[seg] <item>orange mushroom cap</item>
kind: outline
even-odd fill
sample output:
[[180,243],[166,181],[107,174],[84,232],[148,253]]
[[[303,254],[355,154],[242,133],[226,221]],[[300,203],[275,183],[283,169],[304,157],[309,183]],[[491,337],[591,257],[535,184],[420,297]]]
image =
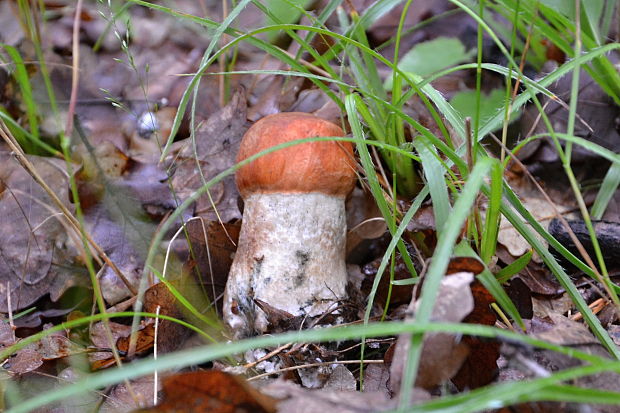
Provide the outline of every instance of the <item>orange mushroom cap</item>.
[[[346,197],[354,187],[356,178],[354,162],[353,146],[351,142],[335,141],[308,142],[277,150],[261,157],[242,167],[236,172],[236,180],[239,191],[244,198],[256,193],[308,193],[317,192],[339,197]],[[306,138],[317,137],[344,136],[342,129],[331,122],[307,113],[290,112],[270,115],[259,120],[247,131],[242,140],[237,158],[237,163],[257,153],[280,144]]]

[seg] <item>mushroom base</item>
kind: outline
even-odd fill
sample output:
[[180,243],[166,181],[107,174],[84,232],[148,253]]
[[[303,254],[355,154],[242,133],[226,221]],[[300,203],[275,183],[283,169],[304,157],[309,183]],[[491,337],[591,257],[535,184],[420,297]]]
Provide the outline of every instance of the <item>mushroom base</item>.
[[319,193],[291,194],[256,194],[246,198],[238,247],[229,275],[224,296],[224,319],[232,330],[236,338],[267,332],[269,325],[266,315],[258,306],[257,302],[287,313],[293,316],[317,316],[334,309],[338,301],[346,298],[347,273],[345,264],[346,226],[344,199]]

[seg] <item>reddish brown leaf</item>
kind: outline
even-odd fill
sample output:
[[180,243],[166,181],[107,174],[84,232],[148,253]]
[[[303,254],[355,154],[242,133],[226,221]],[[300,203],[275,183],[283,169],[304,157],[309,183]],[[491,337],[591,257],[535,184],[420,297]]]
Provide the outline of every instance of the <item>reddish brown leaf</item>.
[[460,272],[470,272],[476,275],[480,274],[484,269],[484,265],[478,259],[471,257],[452,257],[447,268],[446,273],[448,275]]
[[[471,336],[465,336],[461,342],[469,346],[470,352],[457,374],[452,379],[453,383],[462,390],[467,388],[471,389],[483,386],[494,380],[497,375],[497,361],[499,354],[500,343],[493,341],[487,341]],[[462,321],[466,323],[493,326],[497,318],[490,305],[495,302],[494,298],[480,282],[475,280],[470,286],[474,300],[474,310]],[[465,271],[480,274],[484,269],[484,265],[477,259],[470,257],[456,257],[451,259],[447,272],[449,274]]]
[[186,412],[199,413],[267,413],[276,412],[275,399],[262,394],[252,387],[241,377],[215,370],[199,371],[179,374],[163,379],[163,388],[164,398],[162,402],[154,408],[141,410],[141,412],[182,413]]
[[[197,282],[201,283],[212,301],[223,294],[230,267],[232,263],[232,258],[235,251],[240,229],[240,223],[223,224],[216,221],[206,222],[194,220],[187,224],[193,254],[194,270]],[[218,308],[222,306],[219,302]]]
[[[385,306],[389,295],[390,300],[389,305],[395,306],[407,303],[411,300],[413,289],[413,285],[390,285],[390,279],[389,268],[387,268],[381,278],[376,294],[375,303]],[[375,278],[376,278],[378,269],[383,258],[378,258],[373,261],[363,266],[362,271],[365,277],[362,284],[362,290],[367,296],[370,292]],[[395,256],[394,275],[394,280],[405,280],[411,278],[411,274],[404,261],[400,252],[396,252]]]
[[[148,351],[154,346],[155,334],[155,328],[154,324],[148,324],[143,329],[139,330],[138,329],[135,348],[135,354],[139,355]],[[130,349],[130,341],[131,335],[127,337],[123,337],[119,338],[116,344],[119,351],[125,353],[129,353]]]
[[[159,283],[152,286],[145,292],[144,299],[144,312],[157,313],[157,307],[159,307],[159,314],[173,317],[179,319],[183,319],[183,315],[178,306],[177,300],[164,283]],[[157,338],[158,350],[165,353],[175,350],[188,336],[189,330],[183,326],[175,322],[160,319],[159,321]]]
[[[154,347],[155,333],[154,324],[149,324],[136,332],[137,337],[135,346],[134,355],[142,355]],[[125,337],[121,337],[116,341],[116,346],[120,354],[120,358],[123,362],[128,359],[128,355],[130,348],[130,343],[131,335]],[[95,371],[107,368],[112,366],[115,364],[115,360],[111,353],[109,357],[98,360],[91,363],[91,369]]]

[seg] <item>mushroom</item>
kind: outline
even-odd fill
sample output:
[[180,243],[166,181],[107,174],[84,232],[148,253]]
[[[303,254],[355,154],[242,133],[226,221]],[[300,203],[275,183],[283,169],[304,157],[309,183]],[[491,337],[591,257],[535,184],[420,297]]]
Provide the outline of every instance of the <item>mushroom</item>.
[[[279,314],[314,317],[334,310],[338,302],[346,298],[347,275],[345,262],[346,232],[345,199],[352,190],[356,181],[352,143],[339,141],[313,141],[295,145],[271,152],[241,167],[236,173],[236,182],[244,203],[243,219],[237,250],[230,271],[224,295],[224,319],[237,338],[268,332],[269,319],[262,309],[279,310]],[[310,137],[344,136],[342,129],[334,124],[310,114],[290,112],[267,116],[254,124],[243,137],[237,158],[238,162],[276,145]]]

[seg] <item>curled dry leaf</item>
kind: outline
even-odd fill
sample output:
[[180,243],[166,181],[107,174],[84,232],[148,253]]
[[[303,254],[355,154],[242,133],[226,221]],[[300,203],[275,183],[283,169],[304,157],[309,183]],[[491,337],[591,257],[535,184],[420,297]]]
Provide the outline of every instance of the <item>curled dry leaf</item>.
[[[147,324],[136,332],[136,342],[133,354],[130,354],[130,344],[131,340],[130,327],[129,330],[129,334],[118,338],[115,344],[120,356],[121,361],[125,361],[129,359],[130,356],[141,356],[147,353],[153,348],[155,341],[155,329],[153,324]],[[107,353],[107,357],[102,358],[92,361],[91,365],[91,369],[95,371],[107,368],[115,365],[116,361],[111,351]]]
[[[136,333],[136,346],[134,350],[136,356],[141,356],[150,351],[157,340],[159,354],[171,352],[181,346],[191,331],[176,322],[160,319],[157,328],[157,337],[155,337],[155,319],[147,319]],[[159,314],[183,320],[184,316],[174,295],[164,283],[159,283],[150,287],[144,294],[144,312],[157,313],[159,307]],[[130,326],[110,322],[116,346],[123,361],[132,355],[130,350],[131,331]],[[115,361],[110,352],[96,352],[91,357],[91,369],[97,370],[113,366]],[[103,323],[96,323],[91,332],[91,339],[96,346],[109,349],[110,345],[105,334]],[[193,288],[197,287],[192,283]],[[187,295],[186,298],[192,299]]]
[[346,201],[347,219],[347,262],[358,262],[360,257],[365,257],[367,254],[367,248],[368,240],[379,238],[386,233],[387,226],[371,194],[359,188],[355,188]]
[[64,358],[78,352],[82,349],[61,333],[57,332],[46,336],[42,338],[38,341],[30,344],[19,350],[10,358],[4,362],[3,367],[7,370],[13,373],[22,374],[36,370],[46,361]]
[[[89,332],[92,345],[102,350],[110,349],[112,344],[109,341],[105,331],[105,327],[103,322],[99,322],[92,325]],[[131,330],[131,327],[126,325],[117,323],[110,321],[108,324],[115,344],[120,337],[124,337],[130,334]],[[96,366],[101,365],[106,367],[108,366],[100,361],[111,359],[111,353],[108,351],[102,351],[100,352],[94,352],[89,354],[89,360],[91,364]]]

